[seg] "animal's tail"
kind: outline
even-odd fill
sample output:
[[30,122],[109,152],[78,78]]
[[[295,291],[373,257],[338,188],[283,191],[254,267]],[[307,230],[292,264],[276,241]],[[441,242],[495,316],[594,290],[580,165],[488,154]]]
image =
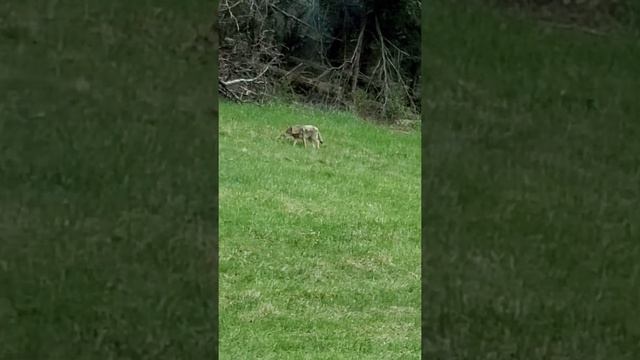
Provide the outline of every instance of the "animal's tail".
[[324,143],[322,136],[318,130],[318,137],[321,144],[325,144]]

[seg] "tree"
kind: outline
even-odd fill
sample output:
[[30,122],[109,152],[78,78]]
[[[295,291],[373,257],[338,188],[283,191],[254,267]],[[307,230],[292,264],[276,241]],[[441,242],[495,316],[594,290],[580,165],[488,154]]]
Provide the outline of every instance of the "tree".
[[[295,90],[311,98],[320,98],[324,102],[343,105],[353,101],[357,92],[363,92],[379,102],[384,117],[391,118],[398,104],[417,111],[415,90],[419,83],[420,71],[420,10],[421,4],[419,0],[404,0],[393,2],[374,0],[286,0],[279,1],[259,0],[240,0],[233,5],[221,2],[221,26],[225,35],[221,49],[221,57],[236,52],[241,45],[253,54],[250,58],[262,57],[262,64],[271,62],[271,73],[280,79],[287,79]],[[252,68],[252,73],[261,73],[259,67],[244,63],[243,68]]]

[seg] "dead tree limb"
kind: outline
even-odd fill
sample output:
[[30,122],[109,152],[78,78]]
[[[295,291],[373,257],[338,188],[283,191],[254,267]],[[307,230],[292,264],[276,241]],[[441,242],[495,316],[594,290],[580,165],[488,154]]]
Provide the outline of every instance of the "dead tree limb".
[[282,77],[287,76],[291,79],[292,82],[306,87],[315,89],[321,93],[330,94],[334,96],[340,93],[340,88],[338,85],[328,82],[324,82],[318,81],[300,74],[292,73],[288,71],[280,69],[276,67],[271,67],[270,71]]
[[256,77],[248,79],[241,78],[227,81],[221,80],[224,85],[227,86],[239,83],[253,82],[257,80],[261,77],[269,70],[270,64],[267,64],[261,73],[256,76]]
[[234,100],[237,102],[241,102],[242,101],[240,97],[232,91],[228,89],[228,88],[224,82],[222,82],[219,78],[218,83],[218,91],[225,97],[229,99]]
[[[294,62],[301,63],[310,68],[311,68],[316,71],[322,72],[326,71],[328,67],[322,64],[309,60],[293,56],[287,56],[288,59],[293,61]],[[364,74],[360,73],[359,75],[358,73],[358,80],[363,82],[367,82],[372,81],[370,77]]]
[[384,99],[383,106],[383,113],[386,113],[387,107],[389,100],[390,87],[389,84],[390,80],[387,68],[387,56],[386,52],[385,39],[381,31],[379,24],[378,18],[376,15],[375,20],[376,30],[379,37],[381,50],[382,72],[383,76],[382,80],[383,86],[383,95]]
[[365,28],[366,28],[366,17],[362,25],[358,38],[352,59],[352,70],[351,77],[352,81],[351,88],[351,94],[353,95],[356,91],[358,79],[360,71],[360,58]]

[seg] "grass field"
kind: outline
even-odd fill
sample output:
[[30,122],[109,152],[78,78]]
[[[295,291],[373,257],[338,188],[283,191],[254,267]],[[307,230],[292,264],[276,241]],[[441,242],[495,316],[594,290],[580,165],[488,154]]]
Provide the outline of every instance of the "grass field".
[[[402,133],[365,123],[347,114],[284,105],[242,106],[222,103],[220,110],[220,199],[220,354],[223,359],[419,359],[420,263],[420,136],[418,132]],[[297,123],[313,123],[321,129],[325,144],[319,151],[275,139],[288,126]]]
[[640,81],[640,44],[637,38],[618,33],[603,37],[551,28],[524,17],[512,17],[465,2],[464,7],[453,2],[434,0],[427,5],[423,43],[427,129],[424,183],[428,197],[426,216],[427,298],[425,313],[426,356],[431,359],[636,359],[640,353],[640,231],[640,121]]
[[212,7],[209,2],[185,1],[123,2],[89,0],[81,1],[0,1],[0,359],[207,359],[214,355],[215,307],[211,262],[215,197],[215,119],[210,115],[213,93],[215,55],[187,51],[183,46],[195,38],[194,26],[210,24]]

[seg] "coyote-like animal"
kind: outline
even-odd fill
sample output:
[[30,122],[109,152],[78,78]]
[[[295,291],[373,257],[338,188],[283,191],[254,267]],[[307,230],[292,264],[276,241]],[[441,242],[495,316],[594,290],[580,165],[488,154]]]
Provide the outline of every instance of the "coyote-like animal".
[[307,140],[310,140],[312,142],[312,146],[319,149],[321,144],[324,144],[323,139],[319,130],[316,126],[310,125],[295,125],[288,128],[280,137],[285,138],[294,139],[293,145],[295,146],[300,139],[304,143],[305,149],[307,146]]

